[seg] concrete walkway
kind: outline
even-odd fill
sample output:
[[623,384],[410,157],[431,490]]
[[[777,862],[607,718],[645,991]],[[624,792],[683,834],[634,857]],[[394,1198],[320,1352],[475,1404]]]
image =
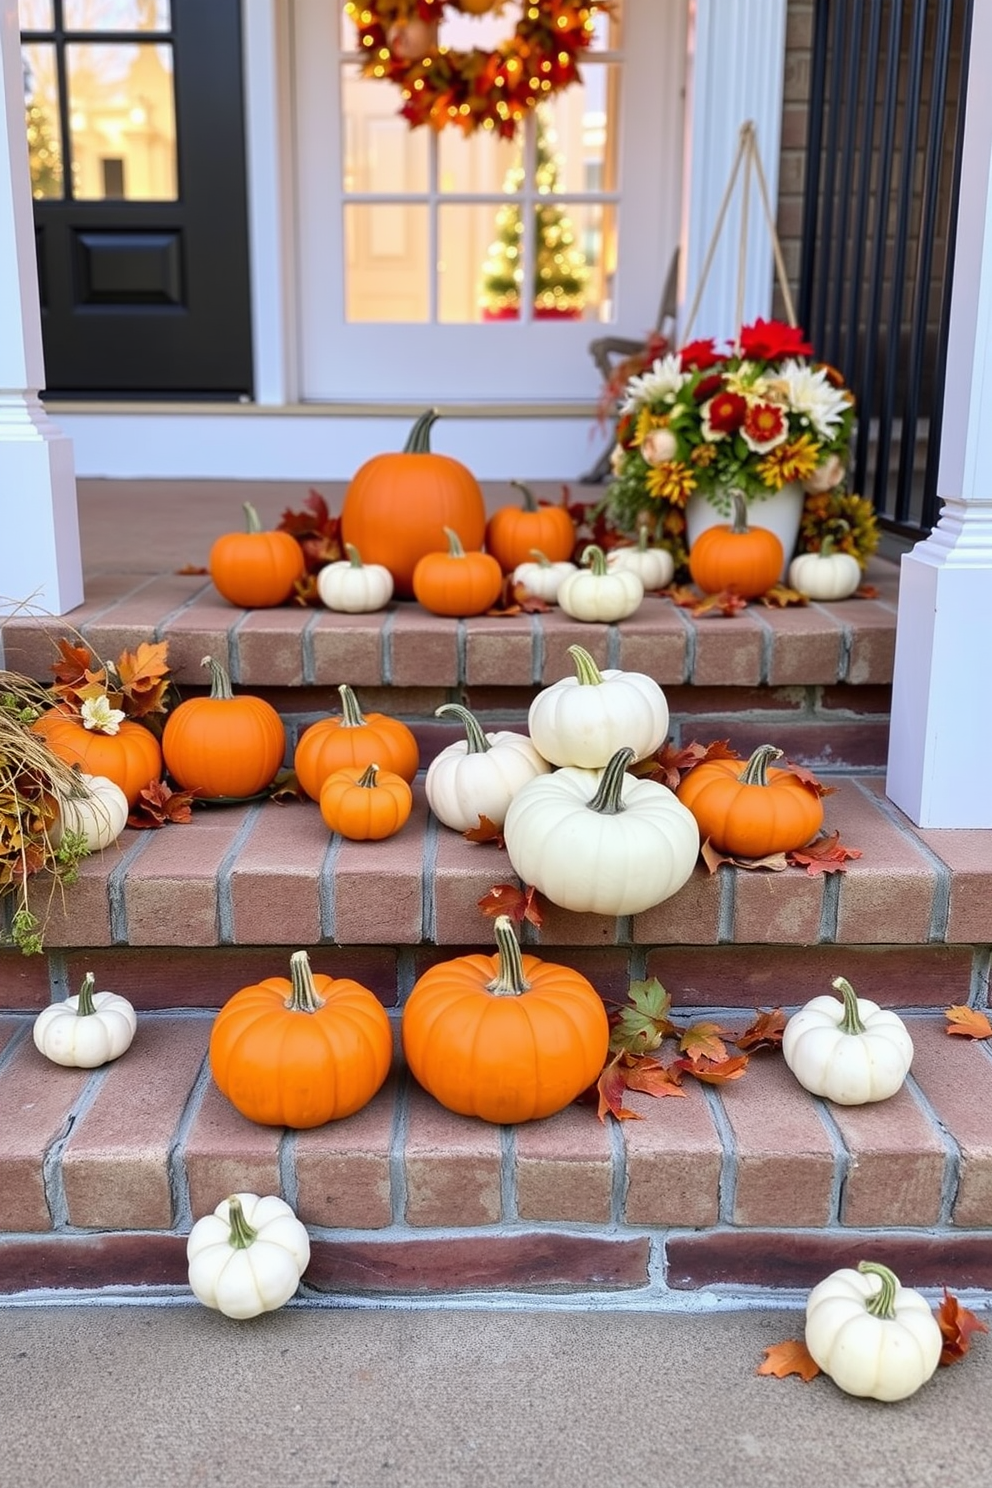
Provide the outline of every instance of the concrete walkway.
[[5,1488],[193,1488],[512,1488],[668,1488],[695,1483],[714,1488],[933,1488],[989,1481],[987,1403],[992,1393],[992,1340],[979,1334],[967,1359],[939,1372],[915,1397],[892,1406],[845,1397],[827,1378],[774,1380],[755,1374],[765,1346],[801,1335],[801,1314],[780,1309],[690,1316],[631,1312],[288,1309],[242,1324],[195,1306],[48,1306],[0,1309],[0,1460]]

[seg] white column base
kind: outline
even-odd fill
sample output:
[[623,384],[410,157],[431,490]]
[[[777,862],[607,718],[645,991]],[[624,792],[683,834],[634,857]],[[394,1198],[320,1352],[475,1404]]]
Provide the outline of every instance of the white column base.
[[81,604],[84,596],[72,441],[52,423],[39,399],[31,394],[0,394],[0,615],[45,613],[60,616]]

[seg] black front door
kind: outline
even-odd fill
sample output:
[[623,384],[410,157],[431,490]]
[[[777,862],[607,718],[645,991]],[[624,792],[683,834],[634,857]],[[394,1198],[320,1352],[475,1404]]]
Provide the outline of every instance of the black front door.
[[20,0],[30,162],[34,196],[46,377],[48,396],[235,398],[252,393],[240,0]]

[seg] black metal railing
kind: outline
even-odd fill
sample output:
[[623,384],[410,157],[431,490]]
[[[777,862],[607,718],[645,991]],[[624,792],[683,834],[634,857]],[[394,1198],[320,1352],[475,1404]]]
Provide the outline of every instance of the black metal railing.
[[820,357],[838,368],[857,397],[859,413],[852,477],[853,488],[872,500],[883,527],[910,536],[930,531],[938,518],[937,473],[971,19],[974,0],[815,0],[799,288],[799,318]]

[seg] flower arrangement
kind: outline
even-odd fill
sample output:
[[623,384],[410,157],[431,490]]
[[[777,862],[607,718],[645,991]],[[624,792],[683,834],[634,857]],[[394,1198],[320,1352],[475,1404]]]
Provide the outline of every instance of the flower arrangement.
[[614,475],[604,503],[608,516],[620,530],[633,535],[644,525],[685,563],[685,503],[696,492],[729,517],[732,489],[742,492],[749,501],[759,501],[791,483],[800,483],[808,497],[818,497],[817,519],[804,523],[801,540],[805,549],[817,549],[819,527],[830,522],[837,547],[853,552],[863,564],[879,541],[870,504],[843,491],[855,415],[855,400],[835,368],[811,360],[812,348],[798,327],[759,319],[741,330],[738,340],[721,353],[712,339],[698,340],[654,360],[650,367],[629,378],[620,407],[611,465]]

